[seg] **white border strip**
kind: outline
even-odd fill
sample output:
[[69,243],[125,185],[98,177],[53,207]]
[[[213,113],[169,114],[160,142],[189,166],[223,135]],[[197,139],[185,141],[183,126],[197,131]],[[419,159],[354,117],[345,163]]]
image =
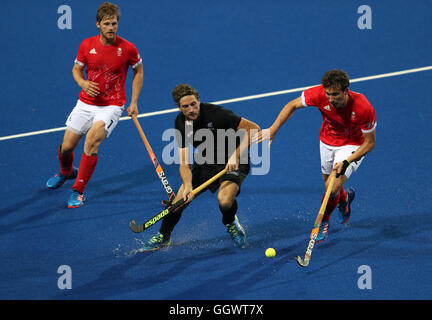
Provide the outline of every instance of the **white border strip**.
[[[286,94],[290,93],[303,91],[316,85],[311,86],[303,87],[285,90],[253,95],[231,99],[212,102],[210,103],[217,104],[226,104],[249,100],[258,99],[273,96]],[[432,70],[432,66],[424,66],[426,67],[417,68],[382,74],[358,78],[350,80],[350,83],[353,83],[378,79],[398,76],[413,73],[421,72],[425,71]],[[36,131],[31,132],[0,137],[0,141],[20,138],[30,136],[37,135],[65,130],[67,127],[60,127],[51,129]],[[146,113],[141,114],[137,116],[138,118],[143,117],[149,117],[164,114],[176,112],[178,111],[178,108],[173,108],[164,110]],[[130,116],[120,117],[120,121],[125,120],[130,120]]]

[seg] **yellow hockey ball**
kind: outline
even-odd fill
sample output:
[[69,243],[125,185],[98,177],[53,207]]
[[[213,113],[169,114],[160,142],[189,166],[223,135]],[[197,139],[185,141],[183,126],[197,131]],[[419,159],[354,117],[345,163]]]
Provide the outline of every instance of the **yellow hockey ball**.
[[267,249],[266,249],[265,253],[266,257],[271,258],[275,257],[276,253],[275,249],[273,248],[269,248]]

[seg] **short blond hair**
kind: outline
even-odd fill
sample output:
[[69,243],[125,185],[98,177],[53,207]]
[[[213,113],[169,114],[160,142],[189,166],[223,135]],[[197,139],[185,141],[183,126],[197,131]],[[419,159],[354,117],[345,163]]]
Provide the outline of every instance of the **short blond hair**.
[[98,8],[97,13],[96,20],[99,24],[104,18],[109,18],[113,17],[117,18],[117,22],[119,20],[120,16],[120,12],[118,6],[109,2],[103,2]]

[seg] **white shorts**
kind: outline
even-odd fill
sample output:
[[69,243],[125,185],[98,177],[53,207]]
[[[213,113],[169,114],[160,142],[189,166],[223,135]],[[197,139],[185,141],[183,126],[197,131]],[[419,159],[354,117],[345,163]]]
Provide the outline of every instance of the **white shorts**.
[[117,124],[121,116],[125,106],[118,106],[114,105],[108,106],[100,106],[90,105],[78,100],[76,105],[68,117],[66,121],[66,125],[68,129],[77,134],[83,135],[87,133],[94,123],[98,121],[105,121],[105,128],[107,136],[108,137]]
[[[359,148],[359,146],[351,145],[342,146],[338,147],[327,145],[320,141],[320,147],[321,167],[322,173],[328,175],[330,174],[333,168],[334,164],[341,162],[346,159]],[[360,160],[355,161],[350,164],[345,173],[348,179],[352,173],[356,171],[362,162],[364,158],[363,156]]]

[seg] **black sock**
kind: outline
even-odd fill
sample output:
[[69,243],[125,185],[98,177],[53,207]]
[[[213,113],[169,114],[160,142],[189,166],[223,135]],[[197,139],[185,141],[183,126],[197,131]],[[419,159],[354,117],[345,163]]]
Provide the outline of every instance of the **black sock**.
[[219,206],[220,210],[222,214],[222,223],[225,225],[230,224],[234,222],[236,211],[237,213],[238,205],[236,199],[231,207]]
[[173,230],[175,226],[179,221],[181,217],[182,213],[186,207],[187,206],[184,206],[169,214],[163,218],[161,226],[159,232],[163,235],[164,239],[169,239]]

